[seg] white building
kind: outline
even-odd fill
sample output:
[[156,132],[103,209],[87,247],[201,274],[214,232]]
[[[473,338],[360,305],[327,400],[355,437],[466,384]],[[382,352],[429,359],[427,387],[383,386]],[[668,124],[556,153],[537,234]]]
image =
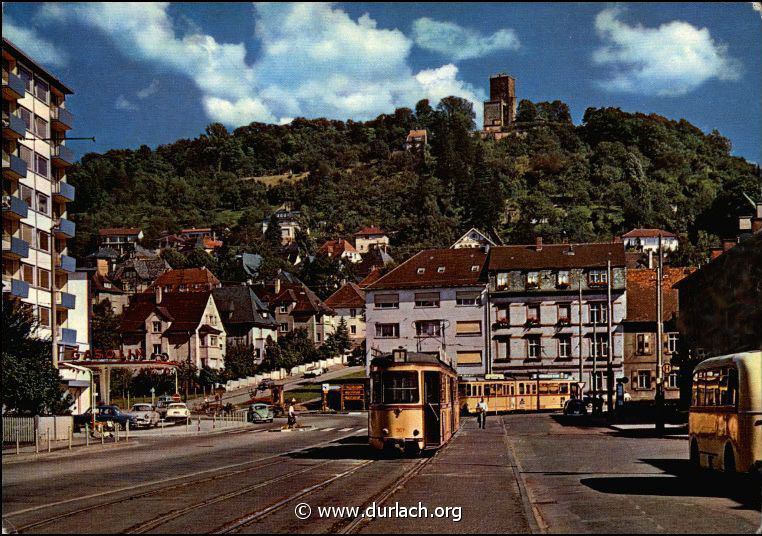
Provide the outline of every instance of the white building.
[[623,235],[622,236],[625,248],[630,249],[634,249],[645,252],[650,251],[656,253],[658,250],[659,237],[661,237],[663,251],[673,251],[677,250],[679,244],[676,235],[667,231],[656,229],[635,229]]
[[413,352],[438,352],[442,349],[447,360],[461,374],[476,375],[485,373],[485,337],[487,326],[485,293],[487,283],[485,271],[488,253],[479,249],[435,249],[422,251],[364,289],[366,294],[366,332],[367,364],[378,354],[385,354],[401,347]]

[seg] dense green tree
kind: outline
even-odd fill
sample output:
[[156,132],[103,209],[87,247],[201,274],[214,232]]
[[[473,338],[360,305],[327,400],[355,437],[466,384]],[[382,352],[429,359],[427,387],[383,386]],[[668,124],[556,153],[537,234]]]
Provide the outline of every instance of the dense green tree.
[[253,376],[256,374],[255,355],[255,351],[252,345],[240,344],[236,344],[228,347],[225,356],[225,372],[228,379],[236,379],[248,376]]
[[121,339],[119,327],[121,315],[114,314],[113,307],[109,299],[105,299],[100,302],[92,305],[91,326],[92,348],[103,351],[116,350],[121,347]]

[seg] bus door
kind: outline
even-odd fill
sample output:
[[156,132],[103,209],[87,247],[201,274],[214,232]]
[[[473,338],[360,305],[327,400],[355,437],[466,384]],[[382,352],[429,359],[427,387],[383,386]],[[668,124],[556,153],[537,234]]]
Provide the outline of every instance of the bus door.
[[440,419],[441,411],[441,404],[440,400],[441,392],[441,380],[439,372],[431,371],[424,371],[424,439],[425,445],[439,445],[441,442],[441,435],[440,431],[441,427]]

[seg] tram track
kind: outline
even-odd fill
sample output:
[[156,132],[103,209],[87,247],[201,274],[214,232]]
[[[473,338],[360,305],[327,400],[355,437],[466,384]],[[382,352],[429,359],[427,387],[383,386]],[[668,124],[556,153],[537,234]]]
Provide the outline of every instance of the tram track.
[[[282,463],[284,457],[326,445],[355,435],[359,432],[352,432],[336,438],[255,460],[233,464],[169,478],[157,481],[152,481],[105,492],[82,496],[28,508],[4,514],[3,519],[14,517],[27,513],[97,498],[170,482],[174,483],[134,494],[129,494],[68,511],[56,514],[16,527],[17,532],[22,533],[31,529],[42,527],[61,520],[124,502],[162,494],[194,485],[221,480]],[[198,478],[192,478],[204,474],[213,473],[241,466],[240,469]],[[191,480],[177,481],[191,477]]]

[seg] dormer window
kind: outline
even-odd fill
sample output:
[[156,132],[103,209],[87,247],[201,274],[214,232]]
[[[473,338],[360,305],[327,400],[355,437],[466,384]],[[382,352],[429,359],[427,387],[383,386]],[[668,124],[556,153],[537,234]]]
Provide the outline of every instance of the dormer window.
[[424,274],[425,272],[425,268],[418,268],[417,270],[417,274],[420,275]]
[[471,272],[478,272],[479,270],[479,266],[477,265],[473,265],[471,268]]
[[441,266],[437,268],[437,272],[440,273],[444,273],[445,271],[445,267],[443,266]]
[[608,283],[608,275],[606,270],[602,270],[590,270],[588,275],[589,281],[589,286],[606,286]]
[[502,290],[508,288],[509,284],[509,272],[498,272],[496,278],[496,290]]
[[280,308],[280,313],[284,314],[288,312],[288,306],[286,305],[281,305]]
[[161,321],[153,321],[152,324],[153,329],[153,333],[160,333],[161,331]]
[[527,288],[537,288],[539,285],[539,272],[528,272],[527,277],[526,284]]
[[561,287],[565,287],[569,286],[569,271],[559,271],[557,277],[557,286]]

